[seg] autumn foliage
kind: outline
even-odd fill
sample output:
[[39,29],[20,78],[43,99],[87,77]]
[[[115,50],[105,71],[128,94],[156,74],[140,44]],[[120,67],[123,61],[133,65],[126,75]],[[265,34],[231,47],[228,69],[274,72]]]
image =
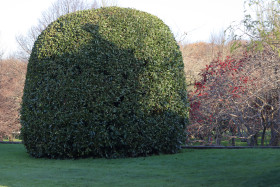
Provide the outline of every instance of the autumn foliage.
[[247,140],[249,145],[257,145],[257,137],[262,133],[262,146],[264,143],[265,133],[269,127],[271,131],[271,137],[270,144],[275,145],[279,144],[278,117],[279,106],[278,108],[277,84],[279,73],[279,56],[268,48],[261,52],[257,52],[253,51],[249,52],[245,51],[242,55],[235,55],[229,56],[222,60],[219,57],[201,70],[199,81],[195,82],[195,90],[189,93],[190,105],[190,114],[191,124],[187,129],[189,141],[194,140],[203,143],[213,143],[220,145],[222,138],[232,140],[232,144],[235,145],[235,138],[239,138]]
[[[247,54],[245,54],[239,59],[227,56],[225,60],[221,60],[219,57],[215,60],[214,60],[201,71],[201,80],[195,83],[195,90],[189,94],[190,102],[190,114],[192,122],[192,125],[188,127],[188,131],[197,138],[202,140],[206,137],[210,137],[215,131],[215,136],[219,137],[222,132],[226,131],[229,127],[230,119],[229,112],[232,108],[232,102],[239,102],[241,96],[245,91],[245,85],[249,79],[246,77],[240,77],[238,73],[242,72],[242,68],[247,57]],[[234,128],[234,124],[231,124],[231,127]],[[219,141],[218,137],[216,141]]]
[[19,111],[20,105],[23,89],[27,64],[17,60],[9,59],[11,60],[4,60],[0,61],[0,118],[0,142],[3,138],[7,138],[11,139],[13,134],[19,131],[20,127],[19,118]]

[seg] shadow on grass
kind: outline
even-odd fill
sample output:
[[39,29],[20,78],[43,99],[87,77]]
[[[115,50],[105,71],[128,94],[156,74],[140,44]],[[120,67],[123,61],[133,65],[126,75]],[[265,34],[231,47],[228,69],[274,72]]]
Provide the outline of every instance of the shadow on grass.
[[263,173],[254,177],[249,178],[246,182],[241,185],[245,187],[252,186],[258,187],[269,186],[280,186],[280,168],[278,169],[276,169],[268,171],[263,171]]
[[132,186],[151,186],[156,187],[167,186],[189,186],[193,187],[200,186],[230,186],[237,187],[266,186],[279,186],[280,182],[280,151],[273,149],[263,149],[217,150],[218,149],[206,150],[193,150],[195,149],[182,150],[181,153],[172,155],[162,155],[123,159],[89,159],[66,160],[34,159],[27,154],[23,145],[12,145],[0,144],[0,186],[34,186],[38,187],[53,186]]

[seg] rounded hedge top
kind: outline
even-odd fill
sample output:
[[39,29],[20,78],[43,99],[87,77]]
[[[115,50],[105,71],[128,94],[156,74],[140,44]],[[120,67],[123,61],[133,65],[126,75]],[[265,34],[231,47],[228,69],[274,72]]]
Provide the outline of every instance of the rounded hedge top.
[[34,45],[28,66],[21,112],[22,138],[29,154],[35,157],[64,158],[92,157],[105,157],[109,158],[142,156],[160,153],[174,153],[178,151],[184,139],[184,129],[187,122],[187,105],[186,90],[182,56],[178,46],[169,28],[158,18],[150,14],[132,9],[113,7],[72,13],[61,17],[41,33]]

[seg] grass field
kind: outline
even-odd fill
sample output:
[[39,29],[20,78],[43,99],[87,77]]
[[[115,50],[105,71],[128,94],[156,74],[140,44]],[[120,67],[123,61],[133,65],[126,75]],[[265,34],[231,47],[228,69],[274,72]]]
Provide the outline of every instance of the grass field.
[[236,186],[280,186],[280,149],[253,149],[231,150],[183,150],[181,153],[173,155],[165,155],[136,158],[106,160],[108,159],[98,159],[62,160],[35,159],[28,156],[23,145],[14,145],[0,144],[0,186],[62,186],[142,186]]

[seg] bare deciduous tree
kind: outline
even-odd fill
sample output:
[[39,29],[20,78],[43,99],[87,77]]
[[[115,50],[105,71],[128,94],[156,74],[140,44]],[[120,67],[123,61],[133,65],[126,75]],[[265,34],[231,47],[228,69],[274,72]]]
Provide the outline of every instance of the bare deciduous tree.
[[244,0],[244,5],[245,9],[244,11],[245,15],[243,20],[239,23],[228,26],[227,33],[235,39],[235,43],[234,48],[238,48],[238,44],[240,40],[250,40],[250,44],[249,48],[252,47],[258,50],[262,50],[268,45],[280,55],[280,46],[279,42],[280,34],[280,0]]
[[61,16],[72,12],[76,12],[76,11],[89,9],[112,5],[115,1],[103,0],[100,3],[96,0],[92,3],[89,3],[85,0],[58,0],[50,6],[47,10],[42,13],[41,17],[38,21],[38,23],[36,26],[32,26],[26,35],[21,34],[15,37],[19,47],[18,50],[15,55],[18,58],[27,61],[31,53],[33,45],[39,35],[50,23],[54,21]]
[[[2,46],[2,43],[0,42],[0,60],[2,60],[4,54],[4,50]],[[1,32],[0,34],[0,40],[1,42]]]
[[216,144],[220,144],[221,137],[230,139],[234,145],[234,138],[242,138],[248,140],[248,145],[253,146],[258,145],[258,138],[261,133],[261,143],[263,146],[267,129],[271,131],[270,145],[274,146],[280,144],[280,123],[279,86],[280,66],[279,62],[280,58],[276,52],[267,45],[263,51],[253,51],[223,60],[216,60],[210,63],[201,73],[201,81],[196,83],[196,90],[190,96],[191,109],[190,114],[191,120],[193,124],[188,127],[189,135],[201,141],[209,141],[204,138],[214,136]]
[[7,137],[11,138],[13,133],[18,132],[20,128],[19,117],[19,112],[21,100],[24,84],[27,64],[17,60],[13,59],[5,60],[0,61],[0,142],[3,138]]
[[188,86],[188,90],[192,90],[195,81],[198,81],[199,77],[199,72],[214,59],[219,55],[224,59],[226,56],[230,55],[230,43],[226,41],[224,31],[220,31],[219,33],[211,33],[209,40],[210,43],[202,42],[193,43],[189,44],[183,44],[185,45],[180,44],[180,48],[182,52],[184,64],[185,64],[185,69],[186,79]]

